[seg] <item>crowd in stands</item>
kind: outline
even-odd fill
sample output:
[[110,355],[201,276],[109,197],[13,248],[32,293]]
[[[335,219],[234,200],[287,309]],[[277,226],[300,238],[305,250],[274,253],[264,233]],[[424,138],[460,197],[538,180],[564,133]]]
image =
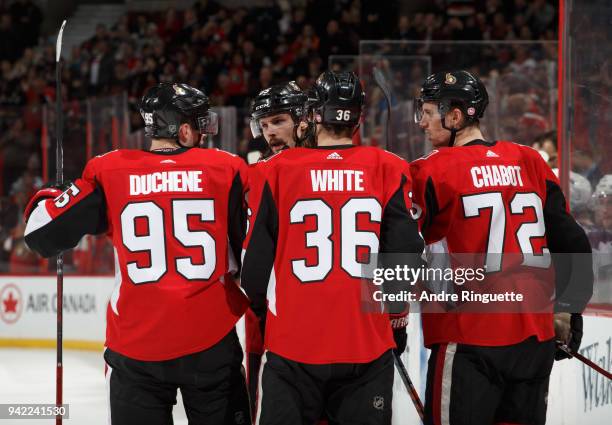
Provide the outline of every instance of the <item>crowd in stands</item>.
[[[266,7],[228,8],[212,0],[199,0],[183,11],[171,8],[163,12],[128,12],[110,27],[98,25],[93,36],[67,53],[62,75],[63,95],[67,105],[80,102],[89,97],[101,97],[126,93],[130,104],[132,130],[141,125],[137,105],[143,90],[160,81],[182,81],[204,90],[210,97],[213,105],[235,107],[247,112],[252,97],[269,85],[294,79],[301,87],[308,87],[327,65],[329,55],[358,55],[360,40],[379,39],[433,42],[447,40],[518,41],[516,45],[496,49],[477,47],[467,51],[445,46],[438,50],[427,43],[402,48],[401,54],[431,55],[434,67],[461,67],[463,61],[486,79],[493,77],[505,78],[503,87],[529,82],[526,92],[503,97],[498,114],[516,109],[526,124],[536,126],[531,134],[511,134],[529,141],[536,134],[552,130],[550,86],[543,86],[538,78],[549,79],[550,73],[538,66],[543,60],[554,63],[557,44],[541,45],[537,50],[520,42],[535,40],[553,42],[557,40],[557,9],[552,0],[437,0],[406,10],[400,1],[335,0],[269,1]],[[42,12],[31,0],[18,0],[0,3],[0,165],[0,271],[5,271],[22,239],[21,211],[30,194],[41,185],[40,131],[42,106],[55,101],[55,36],[40,37]],[[40,266],[35,258],[29,258],[13,270],[21,271]],[[248,127],[240,120],[239,138],[248,141]],[[510,132],[518,121],[512,117],[501,124]],[[415,81],[425,76],[425,69],[416,69],[410,76]],[[80,166],[74,166],[74,174],[66,177],[77,177]],[[82,137],[84,131],[77,132],[75,137]]]

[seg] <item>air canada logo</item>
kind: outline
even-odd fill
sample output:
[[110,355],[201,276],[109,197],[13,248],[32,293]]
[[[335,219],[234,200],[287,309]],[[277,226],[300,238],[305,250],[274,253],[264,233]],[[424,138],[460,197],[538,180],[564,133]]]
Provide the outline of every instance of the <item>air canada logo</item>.
[[445,76],[445,84],[450,85],[451,85],[455,84],[457,80],[455,76],[454,77],[451,73],[447,73]]
[[0,319],[7,324],[13,324],[19,319],[23,310],[23,300],[21,292],[17,286],[13,284],[8,284],[0,289]]

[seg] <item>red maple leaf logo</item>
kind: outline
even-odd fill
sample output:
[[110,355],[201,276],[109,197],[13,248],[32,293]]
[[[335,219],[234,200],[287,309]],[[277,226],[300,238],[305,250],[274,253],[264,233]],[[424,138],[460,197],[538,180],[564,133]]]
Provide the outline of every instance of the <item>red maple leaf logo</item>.
[[13,297],[13,293],[11,292],[10,291],[7,299],[3,300],[4,308],[4,312],[7,313],[17,313],[17,308],[18,300]]

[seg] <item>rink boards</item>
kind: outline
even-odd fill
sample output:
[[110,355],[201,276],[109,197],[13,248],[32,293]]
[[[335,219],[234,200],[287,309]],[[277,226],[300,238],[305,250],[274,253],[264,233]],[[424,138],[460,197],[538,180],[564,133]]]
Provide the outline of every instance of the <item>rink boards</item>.
[[[0,346],[23,347],[54,347],[56,331],[56,276],[0,276]],[[573,424],[598,425],[607,422],[612,415],[612,381],[607,380],[576,360],[572,359],[555,363],[551,380],[549,395],[548,424],[557,425]],[[64,278],[64,348],[102,350],[104,340],[107,302],[115,284],[114,277],[87,277],[72,276]],[[608,370],[612,369],[612,314],[585,315],[585,335],[581,349],[582,354]],[[428,352],[422,345],[419,316],[415,314],[410,316],[408,350],[402,357],[419,392],[424,395],[425,376]],[[394,424],[418,423],[414,408],[398,376],[394,383]]]

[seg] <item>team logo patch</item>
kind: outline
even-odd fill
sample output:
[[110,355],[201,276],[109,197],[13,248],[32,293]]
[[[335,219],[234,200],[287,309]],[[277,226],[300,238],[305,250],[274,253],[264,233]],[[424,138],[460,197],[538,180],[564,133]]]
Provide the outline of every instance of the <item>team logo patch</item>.
[[375,396],[373,400],[373,407],[377,410],[384,410],[384,397],[380,396]]
[[174,84],[173,87],[174,90],[176,95],[185,95],[186,93],[185,89],[178,85],[179,84]]
[[476,110],[475,109],[474,107],[469,107],[467,110],[467,114],[471,116],[475,115]]
[[456,83],[457,81],[456,77],[451,74],[452,73],[447,73],[445,77],[445,84],[450,85],[452,85]]

